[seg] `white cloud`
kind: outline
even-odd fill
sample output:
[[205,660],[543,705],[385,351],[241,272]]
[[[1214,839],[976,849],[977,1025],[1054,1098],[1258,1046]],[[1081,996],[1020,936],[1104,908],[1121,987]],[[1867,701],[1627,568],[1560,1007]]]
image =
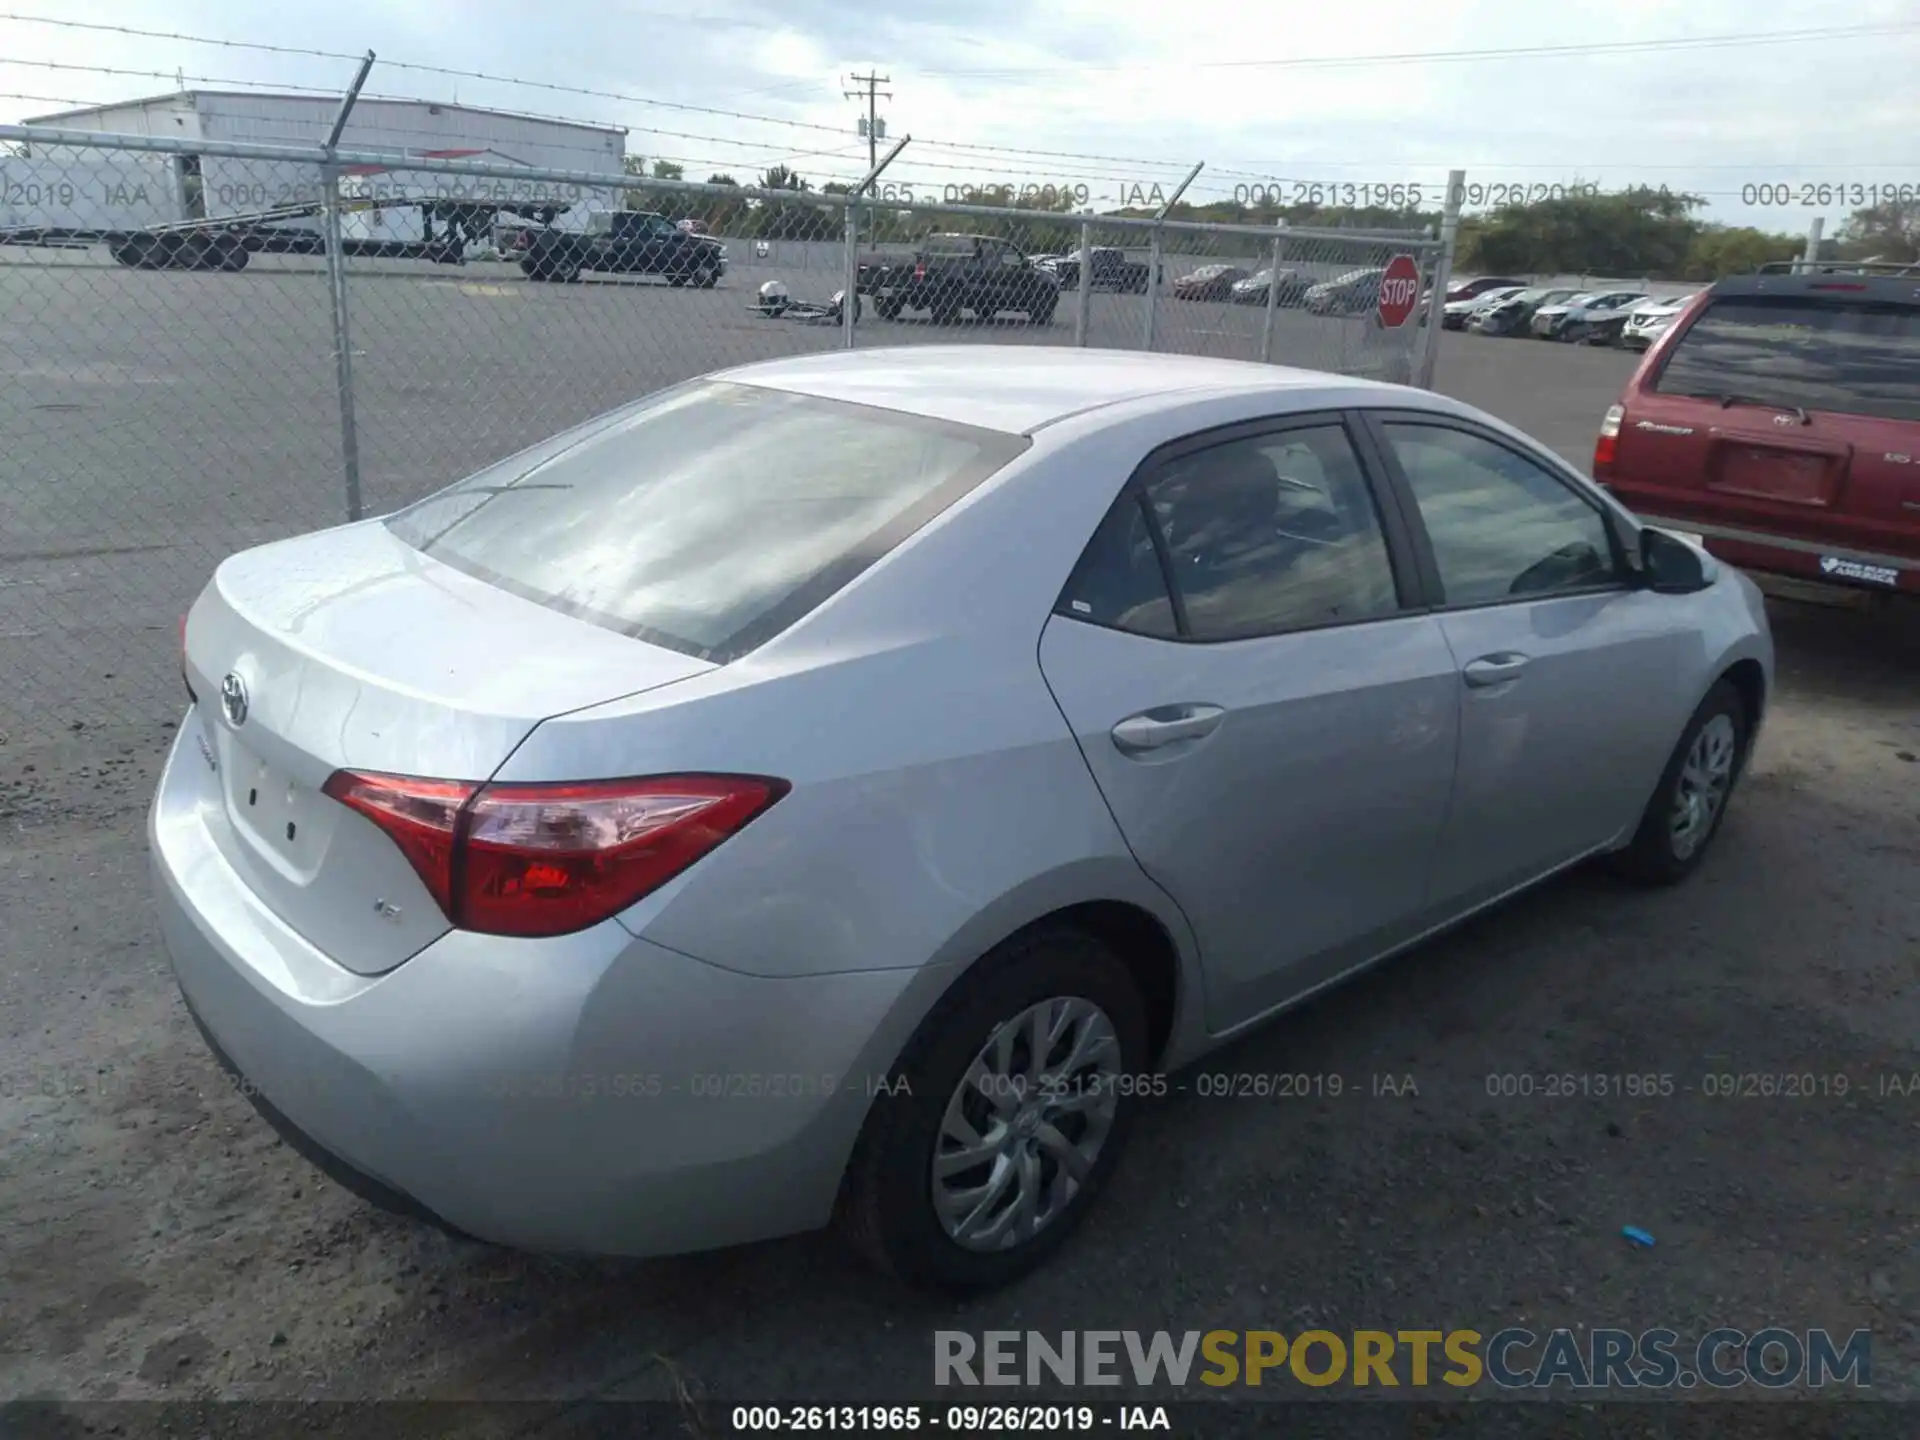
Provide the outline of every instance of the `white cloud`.
[[[788,124],[662,109],[604,96],[439,76],[377,64],[370,89],[629,125],[631,151],[682,160],[691,175],[722,169],[745,175],[786,159],[816,180],[853,178],[866,159],[842,77],[870,65],[892,78],[884,108],[892,134],[917,136],[890,176],[940,190],[949,184],[1079,182],[1100,196],[1124,184],[1175,179],[1188,159],[1209,161],[1194,198],[1226,196],[1255,176],[1439,186],[1452,165],[1478,179],[1544,184],[1580,177],[1610,186],[1641,181],[1710,194],[1715,217],[1800,232],[1817,210],[1742,205],[1743,187],[1757,181],[1920,183],[1912,78],[1920,63],[1920,16],[1906,0],[1863,0],[1839,12],[1823,0],[1779,0],[1760,13],[1736,0],[1698,0],[1683,10],[1652,0],[1541,7],[1510,0],[1370,0],[1364,5],[1167,5],[1164,0],[982,0],[931,14],[862,0],[797,0],[764,10],[745,0],[702,17],[697,0],[644,0],[572,11],[560,26],[541,7],[346,0],[326,8],[266,10],[235,0],[91,0],[88,21],[345,53],[372,47],[387,61],[412,61],[801,122]],[[62,107],[22,95],[102,101],[172,89],[172,76],[337,87],[351,71],[348,62],[0,20],[0,115],[13,119]],[[1882,24],[1913,24],[1905,33],[1770,45],[1343,67],[1227,66],[1224,61],[1524,47]],[[943,149],[942,143],[1139,158],[1126,162]],[[155,72],[129,76],[54,69],[21,60]]]

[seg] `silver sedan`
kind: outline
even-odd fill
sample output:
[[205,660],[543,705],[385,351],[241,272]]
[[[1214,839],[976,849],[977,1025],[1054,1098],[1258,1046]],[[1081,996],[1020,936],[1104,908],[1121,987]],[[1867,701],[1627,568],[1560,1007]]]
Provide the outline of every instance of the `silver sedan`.
[[1130,1125],[1179,1067],[1295,1002],[1559,870],[1600,854],[1642,880],[1676,882],[1702,863],[1753,745],[1772,687],[1772,645],[1755,587],[1683,540],[1642,526],[1593,484],[1509,426],[1439,395],[1293,369],[1098,350],[971,346],[865,350],[770,361],[686,382],[546,441],[395,514],[253,549],[222,563],[184,621],[183,673],[193,699],[150,811],[156,897],[181,991],[216,1054],[292,1144],[363,1194],[482,1239],[536,1250],[637,1255],[705,1248],[841,1223],[865,1254],[908,1281],[957,1290],[1008,1281],[1070,1234],[1119,1163]]

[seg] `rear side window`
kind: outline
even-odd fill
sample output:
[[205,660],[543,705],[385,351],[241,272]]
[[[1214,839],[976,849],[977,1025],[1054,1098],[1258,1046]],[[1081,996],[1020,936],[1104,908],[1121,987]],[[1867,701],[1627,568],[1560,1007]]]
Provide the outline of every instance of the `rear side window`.
[[1920,418],[1920,307],[1869,301],[1845,301],[1787,296],[1751,296],[1714,299],[1681,337],[1658,378],[1656,389],[1663,394],[1737,399],[1764,404],[1913,421]]
[[509,459],[389,518],[393,533],[426,554],[526,598],[643,640],[723,663],[763,642],[811,610],[1026,447],[1019,436],[742,384],[697,381],[653,397],[610,421],[585,426],[571,445],[530,470]]
[[[1242,639],[1384,617],[1400,608],[1395,578],[1373,499],[1343,426],[1306,426],[1226,442],[1182,454],[1157,467],[1113,507],[1063,591],[1060,614],[1147,635],[1205,642]],[[1179,595],[1176,603],[1168,593],[1169,575]]]

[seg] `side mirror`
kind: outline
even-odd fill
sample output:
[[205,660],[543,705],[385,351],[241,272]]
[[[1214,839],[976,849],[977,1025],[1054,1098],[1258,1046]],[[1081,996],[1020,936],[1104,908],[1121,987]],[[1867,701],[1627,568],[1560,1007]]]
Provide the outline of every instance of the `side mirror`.
[[1705,589],[1712,583],[1712,575],[1698,551],[1676,537],[1658,529],[1647,527],[1640,532],[1641,569],[1647,588],[1659,593],[1690,593]]

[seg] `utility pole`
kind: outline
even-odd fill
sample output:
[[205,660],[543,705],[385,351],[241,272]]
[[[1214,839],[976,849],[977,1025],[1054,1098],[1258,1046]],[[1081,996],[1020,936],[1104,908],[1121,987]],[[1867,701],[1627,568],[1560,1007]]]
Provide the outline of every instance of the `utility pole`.
[[[893,98],[892,92],[879,90],[878,86],[890,84],[890,77],[869,73],[865,75],[852,75],[847,78],[854,86],[863,88],[843,89],[843,97],[855,99],[864,96],[867,102],[867,114],[860,127],[869,142],[869,174],[878,168],[878,140],[884,135],[884,124],[877,115],[877,97]],[[876,243],[874,227],[877,222],[877,210],[874,210],[869,228],[870,245]]]

